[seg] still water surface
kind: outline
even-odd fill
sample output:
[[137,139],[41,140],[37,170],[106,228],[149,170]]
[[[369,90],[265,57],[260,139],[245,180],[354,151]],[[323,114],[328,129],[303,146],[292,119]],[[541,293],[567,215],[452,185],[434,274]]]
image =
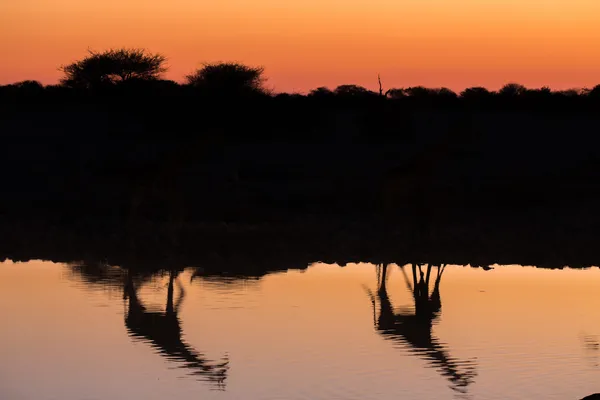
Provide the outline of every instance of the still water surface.
[[429,290],[424,289],[428,268],[422,267],[423,277],[410,266],[356,264],[344,266],[314,264],[306,270],[271,274],[258,279],[228,279],[203,276],[191,268],[175,274],[134,277],[115,267],[85,268],[39,261],[24,263],[0,262],[0,398],[12,400],[199,399],[493,399],[577,399],[600,390],[600,270],[550,270],[506,265],[489,270],[455,266],[429,269]]

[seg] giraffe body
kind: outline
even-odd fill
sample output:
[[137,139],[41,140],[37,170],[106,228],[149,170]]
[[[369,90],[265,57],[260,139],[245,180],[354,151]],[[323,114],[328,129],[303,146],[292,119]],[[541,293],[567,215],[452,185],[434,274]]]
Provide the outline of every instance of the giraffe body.
[[457,157],[456,152],[460,148],[471,144],[474,138],[472,130],[462,122],[454,122],[449,126],[448,131],[442,134],[435,140],[420,151],[410,160],[396,167],[392,168],[383,174],[381,193],[383,214],[387,220],[394,224],[403,226],[415,242],[420,242],[430,237],[433,222],[437,219],[442,199],[440,195],[443,172]]
[[131,231],[143,228],[145,222],[153,222],[164,223],[169,240],[174,244],[178,243],[177,237],[188,215],[187,208],[187,196],[188,186],[192,182],[186,176],[190,169],[199,164],[206,152],[214,149],[220,138],[211,131],[190,140],[180,139],[175,143],[174,148],[170,149],[153,161],[142,166],[131,174],[128,184],[128,226]]

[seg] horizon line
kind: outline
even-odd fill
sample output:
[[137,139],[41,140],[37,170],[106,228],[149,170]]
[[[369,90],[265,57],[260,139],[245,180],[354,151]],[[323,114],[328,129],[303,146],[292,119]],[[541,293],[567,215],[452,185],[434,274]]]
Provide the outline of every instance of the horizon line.
[[[597,87],[600,87],[600,83],[589,86],[576,86],[563,89],[554,89],[551,85],[533,86],[527,86],[522,84],[515,80],[507,80],[496,89],[481,85],[466,86],[460,90],[454,90],[447,86],[428,86],[422,85],[400,86],[393,86],[383,91],[385,93],[391,90],[403,90],[411,88],[422,88],[434,90],[437,89],[447,89],[458,95],[467,89],[480,88],[485,89],[491,93],[497,92],[504,87],[508,85],[514,84],[522,86],[529,90],[540,90],[546,88],[555,93],[575,91],[579,94],[585,91],[590,91]],[[343,86],[352,86],[361,87],[377,94],[379,90],[378,78],[379,74],[375,72],[374,79],[373,89],[367,86],[351,83],[342,83],[334,86],[322,85],[315,86],[311,89],[305,90],[295,90],[279,91],[274,87],[264,87],[273,94],[308,95],[310,92],[320,88],[325,88],[333,92],[337,88]],[[53,86],[61,86],[60,79],[53,81],[56,83],[47,83],[42,80],[34,79],[25,79],[6,83],[0,82],[0,87],[13,85],[25,82],[36,82],[40,84],[44,87]],[[177,80],[166,77],[162,77],[157,80],[172,82],[182,86],[187,85],[183,79]],[[268,82],[269,78],[267,76],[264,81]],[[382,83],[386,80],[382,76]]]

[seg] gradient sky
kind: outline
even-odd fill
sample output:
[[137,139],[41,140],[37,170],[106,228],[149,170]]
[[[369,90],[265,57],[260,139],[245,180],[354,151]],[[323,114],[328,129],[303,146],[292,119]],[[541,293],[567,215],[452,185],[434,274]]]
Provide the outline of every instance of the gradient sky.
[[593,86],[600,82],[600,31],[597,27],[600,5],[597,0],[263,0],[0,0],[0,84],[34,78],[45,83],[55,83],[61,75],[56,67],[86,55],[86,48],[98,50],[114,47],[141,47],[168,55],[170,68],[167,77],[179,81],[203,62],[234,61],[265,66],[269,86],[278,91],[305,91],[318,86],[334,87],[340,84],[354,83],[375,89],[379,71],[385,87],[402,87],[421,85],[434,87],[445,86],[455,90],[480,85],[495,89],[510,81],[516,81],[531,87],[550,86],[556,89]]

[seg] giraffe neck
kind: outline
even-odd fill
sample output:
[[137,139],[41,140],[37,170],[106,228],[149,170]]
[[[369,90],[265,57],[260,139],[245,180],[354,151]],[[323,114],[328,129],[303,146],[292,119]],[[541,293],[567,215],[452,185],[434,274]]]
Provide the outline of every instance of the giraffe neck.
[[150,165],[144,167],[134,176],[130,201],[130,218],[135,219],[142,204],[158,200],[166,203],[171,210],[175,207],[181,207],[180,200],[181,182],[180,180],[185,169],[199,160],[218,143],[219,136],[209,132],[195,137],[191,140],[179,139],[178,143]]
[[437,169],[449,159],[453,149],[453,135],[450,133],[445,133],[441,138],[437,139],[434,143],[427,146],[419,154],[416,158],[415,163],[419,168],[418,169],[426,171],[431,171]]

